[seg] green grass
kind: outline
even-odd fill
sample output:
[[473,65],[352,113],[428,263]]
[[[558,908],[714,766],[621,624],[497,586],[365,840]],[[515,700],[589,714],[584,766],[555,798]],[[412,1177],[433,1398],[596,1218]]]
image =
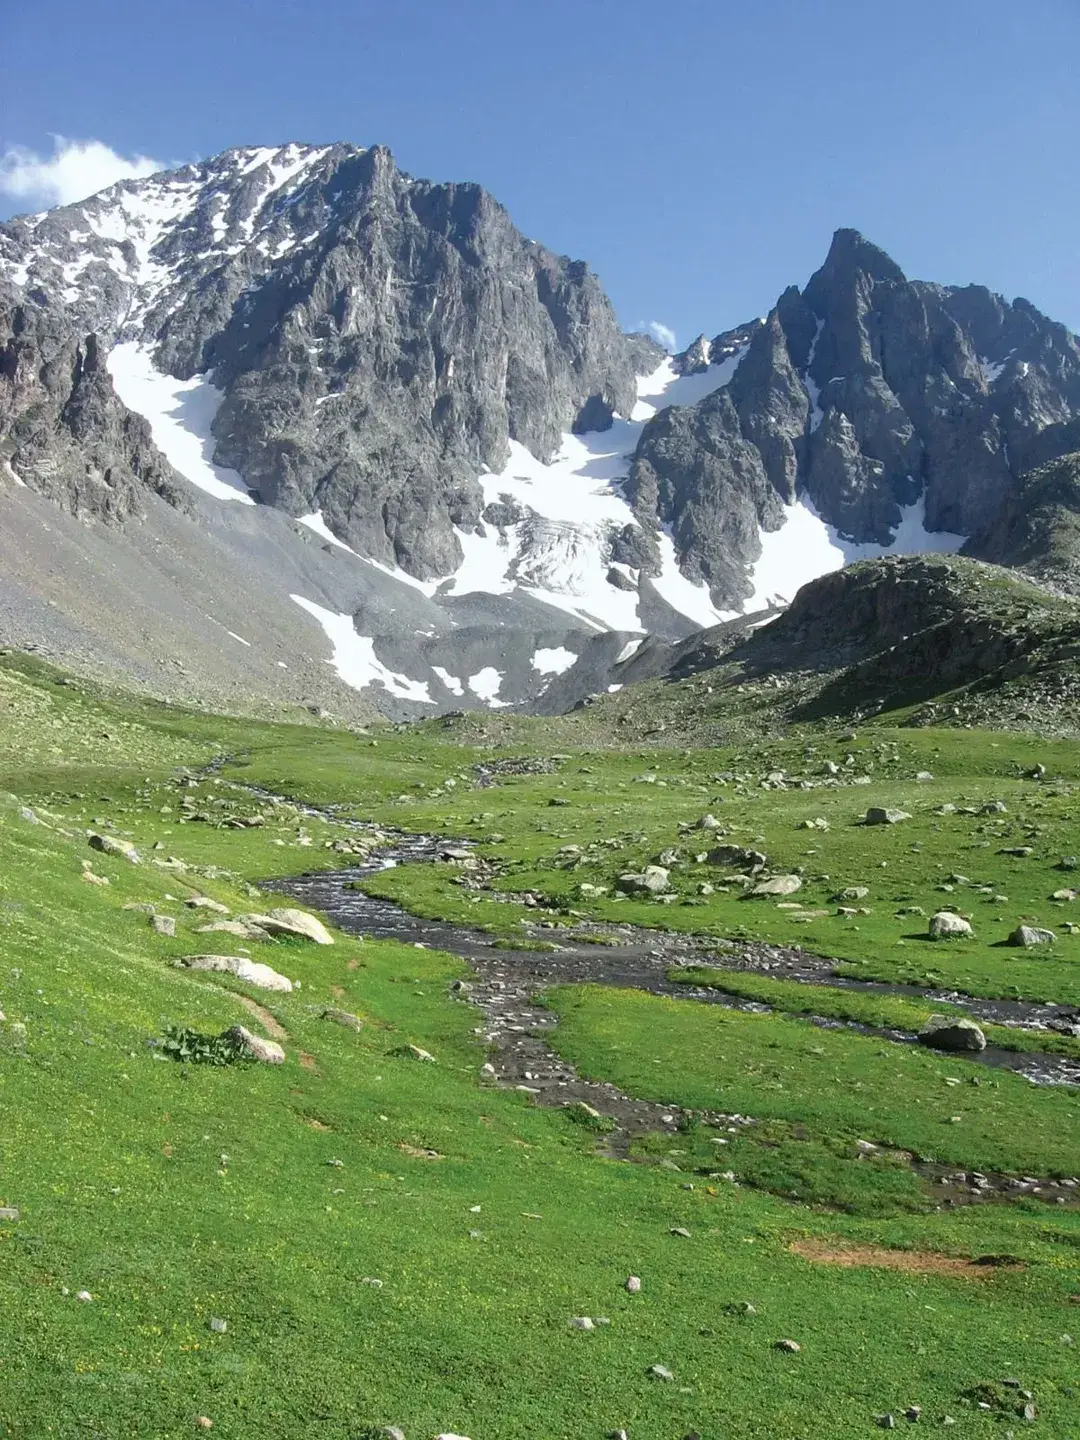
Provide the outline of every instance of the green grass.
[[1037,1087],[1011,1073],[992,1071],[975,1063],[846,1031],[822,1029],[796,1017],[729,1010],[631,991],[572,985],[550,991],[549,1002],[561,1018],[553,1040],[559,1052],[590,1076],[610,1079],[633,1093],[672,1103],[805,1124],[817,1132],[856,1137],[913,1151],[922,1158],[977,1169],[1070,1176],[1076,1174],[1080,1126],[1080,1091],[1068,1087]]
[[[1045,826],[1032,864],[985,858],[980,875],[1015,870],[1009,913],[1040,906],[1057,848],[1075,849],[1068,790],[1080,777],[1073,749],[1026,738],[866,731],[853,746],[834,736],[732,752],[571,754],[555,772],[475,789],[474,765],[498,752],[424,726],[419,734],[263,724],[170,709],[61,679],[38,663],[4,657],[0,692],[0,806],[0,1204],[19,1206],[21,1220],[0,1225],[0,1435],[16,1440],[191,1436],[200,1414],[225,1438],[356,1440],[368,1427],[399,1423],[411,1440],[449,1430],[480,1440],[580,1440],[624,1427],[633,1435],[866,1436],[879,1413],[921,1403],[927,1422],[957,1415],[964,1435],[1000,1439],[1003,1422],[964,1403],[971,1388],[1015,1373],[1035,1392],[1045,1434],[1076,1429],[1075,1350],[1067,1344],[1080,1248],[1078,1213],[1033,1202],[935,1213],[903,1165],[854,1159],[850,1138],[873,1131],[963,1162],[1070,1168],[1078,1097],[979,1071],[963,1062],[815,1029],[796,1018],[739,1016],[738,1046],[717,1048],[723,1011],[603,991],[562,994],[559,1042],[602,1076],[662,1098],[774,1116],[754,1133],[715,1134],[704,1127],[639,1144],[632,1163],[597,1158],[594,1128],[482,1083],[477,1011],[447,992],[464,967],[446,954],[338,935],[334,947],[273,943],[248,948],[302,987],[274,997],[170,964],[193,950],[239,951],[234,937],[200,935],[183,898],[206,892],[236,912],[263,908],[260,879],[353,861],[329,848],[346,830],[231,788],[246,782],[406,828],[478,837],[505,890],[535,887],[556,903],[548,913],[462,895],[448,867],[414,876],[419,905],[458,904],[471,922],[522,935],[520,920],[633,919],[715,934],[793,935],[856,963],[895,947],[894,890],[932,899],[942,867],[976,869],[957,855],[985,821],[927,815],[939,799],[997,794]],[[874,883],[871,916],[818,931],[732,895],[668,906],[577,899],[580,880],[604,882],[678,839],[678,822],[717,809],[741,839],[760,835],[783,866],[811,859],[836,888],[862,879],[869,859],[888,859],[888,900]],[[788,1250],[800,1234],[966,1255],[1014,1253],[1028,1268],[975,1281],[813,1265]],[[238,1022],[261,1028],[240,1001],[248,992],[287,1030],[285,1065],[183,1065],[153,1046],[174,1026],[211,1036]],[[986,975],[988,965],[1029,966],[1051,989],[1069,983],[1068,940],[1043,960],[998,959],[982,923],[974,946],[929,954],[925,963]],[[758,779],[775,764],[807,774],[852,747],[874,783],[835,791],[762,791]],[[884,835],[850,826],[858,810],[910,796],[917,819]],[[89,851],[86,828],[128,831],[145,858],[139,867]],[[623,847],[571,872],[554,859],[561,845],[616,836]],[[163,940],[127,902],[149,903],[178,919],[178,937]],[[552,730],[542,722],[514,733],[515,751],[550,754]],[[227,755],[233,762],[191,787],[179,771]],[[1015,775],[1038,758],[1062,781],[1039,788]],[[362,1016],[358,1034],[320,1018],[328,1004]],[[821,834],[794,828],[827,805],[835,823]],[[593,1334],[570,1330],[572,1315],[609,1316]],[[436,1055],[432,1066],[392,1053],[411,1042]],[[227,820],[258,809],[263,827],[231,830]],[[699,871],[673,869],[680,893],[693,891]],[[177,874],[150,863],[173,854],[190,868]],[[647,1378],[655,1362],[675,1371],[670,1386]],[[795,1357],[772,1348],[785,1335],[803,1345]],[[643,1276],[640,1297],[621,1288],[627,1273]],[[82,881],[84,858],[110,885]],[[919,767],[940,778],[912,790]]]
[[[874,1027],[920,1032],[934,1015],[965,1015],[964,1009],[956,1005],[777,979],[768,976],[723,970],[706,966],[692,966],[670,971],[670,977],[679,983],[713,988],[730,995],[767,1004],[774,1009],[792,1014],[840,1019]],[[1060,1054],[1080,1060],[1080,1039],[1051,1032],[1022,1030],[1014,1027],[978,1021],[989,1043],[998,1048],[1023,1052]]]

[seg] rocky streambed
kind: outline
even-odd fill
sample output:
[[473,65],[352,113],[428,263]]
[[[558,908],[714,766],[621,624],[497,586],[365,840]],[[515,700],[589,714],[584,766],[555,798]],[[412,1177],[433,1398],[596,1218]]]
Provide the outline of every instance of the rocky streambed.
[[[710,988],[671,980],[670,971],[702,964],[866,991],[906,995],[960,1004],[975,1018],[1036,1029],[1074,1014],[1069,1007],[981,999],[834,977],[830,960],[801,951],[751,942],[720,946],[693,937],[626,926],[547,928],[537,925],[519,948],[464,925],[414,916],[395,903],[366,893],[356,882],[392,865],[436,863],[449,846],[437,837],[381,834],[384,844],[370,859],[350,868],[269,881],[266,886],[327,914],[343,930],[368,937],[447,951],[468,962],[472,978],[454,983],[456,992],[479,1011],[477,1031],[489,1048],[489,1074],[493,1082],[531,1094],[537,1104],[563,1107],[583,1103],[617,1126],[603,1137],[603,1149],[612,1156],[625,1156],[633,1139],[648,1132],[675,1132],[686,1117],[681,1108],[630,1097],[612,1084],[585,1079],[547,1043],[558,1017],[536,1001],[539,991],[560,984],[585,983],[637,989],[699,1003],[756,1011],[769,1008]],[[949,1204],[1024,1194],[1076,1204],[1080,1186],[1046,1179],[976,1174],[915,1162],[934,1194]],[[964,1061],[1014,1070],[1038,1084],[1080,1084],[1080,1064],[1069,1057],[991,1048],[963,1056]],[[873,1028],[830,1019],[806,1017],[825,1028],[850,1028],[898,1043],[918,1043],[915,1033]],[[698,1117],[734,1133],[754,1123],[752,1117],[716,1113]],[[539,939],[555,948],[530,949]]]

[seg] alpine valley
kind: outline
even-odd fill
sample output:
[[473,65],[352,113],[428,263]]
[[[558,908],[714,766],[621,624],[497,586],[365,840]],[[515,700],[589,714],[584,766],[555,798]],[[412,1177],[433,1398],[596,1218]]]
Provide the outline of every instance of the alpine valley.
[[[950,553],[1022,569],[1049,595],[1080,590],[1075,544],[1080,505],[1080,349],[1076,337],[1023,300],[908,279],[894,261],[854,230],[838,230],[821,267],[803,286],[784,289],[772,310],[670,356],[643,334],[624,334],[594,273],[522,236],[500,205],[479,186],[412,180],[384,147],[290,145],[239,149],[147,179],[121,182],[81,203],[0,224],[0,628],[4,641],[74,670],[165,697],[233,709],[308,705],[354,719],[502,708],[551,714],[682,663],[690,646],[711,656],[752,638],[801,589],[860,559]],[[908,567],[917,595],[905,632],[920,629],[933,596]],[[895,566],[877,566],[869,586],[895,583]]]

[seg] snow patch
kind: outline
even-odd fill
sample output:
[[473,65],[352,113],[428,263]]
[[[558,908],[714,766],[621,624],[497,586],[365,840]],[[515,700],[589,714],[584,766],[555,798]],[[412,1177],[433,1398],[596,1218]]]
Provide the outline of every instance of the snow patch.
[[351,614],[337,614],[298,595],[291,593],[290,598],[319,622],[333,647],[330,663],[344,683],[357,690],[363,690],[374,684],[381,684],[391,696],[419,703],[433,704],[426,682],[415,681],[404,675],[389,670],[375,655],[373,638],[358,635]]
[[115,345],[106,362],[116,392],[123,403],[148,421],[155,443],[178,472],[193,485],[216,498],[251,505],[255,503],[238,471],[213,464],[214,441],[211,426],[224,397],[203,374],[184,381],[155,370],[148,350],[136,342]]
[[297,517],[297,523],[301,524],[334,546],[342,549],[353,555],[358,555],[351,547],[334,535],[325,522],[320,509],[308,515]]
[[616,659],[615,664],[622,664],[634,656],[641,647],[644,642],[644,636],[629,640],[622,648]]
[[487,666],[468,678],[468,687],[477,697],[483,700],[492,708],[506,708],[507,702],[497,699],[503,676],[494,666]]
[[21,488],[28,488],[25,481],[22,480],[14,470],[9,461],[5,460],[3,464],[3,468],[4,472],[15,485]]
[[572,667],[578,660],[578,655],[562,646],[551,648],[539,648],[532,656],[531,667],[539,673],[544,675],[553,674],[557,675],[563,673]]
[[762,552],[749,577],[754,591],[743,607],[743,614],[790,602],[801,587],[811,581],[860,560],[903,554],[956,553],[968,538],[947,532],[928,532],[925,526],[925,497],[902,509],[900,523],[887,546],[849,541],[822,519],[809,500],[801,496],[791,507],[784,507],[785,521],[777,531],[761,532]]
[[448,690],[453,694],[460,697],[465,693],[460,679],[452,675],[442,667],[433,665],[432,670]]

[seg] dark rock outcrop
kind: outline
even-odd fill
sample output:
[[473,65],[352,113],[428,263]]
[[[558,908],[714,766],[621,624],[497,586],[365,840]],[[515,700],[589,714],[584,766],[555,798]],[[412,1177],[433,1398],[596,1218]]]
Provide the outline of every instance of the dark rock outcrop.
[[190,503],[185,487],[152,441],[147,422],[124,407],[113,392],[96,334],[77,335],[63,311],[0,284],[0,457],[18,479],[61,504],[72,513],[113,521],[141,511],[140,493],[148,489],[181,509]]
[[[986,530],[988,518],[1013,504],[1025,470],[1076,447],[1080,410],[1080,349],[1076,337],[1023,300],[1008,302],[979,286],[949,287],[907,280],[895,262],[853,230],[838,230],[825,263],[803,290],[786,290],[764,323],[693,345],[676,363],[687,374],[717,361],[722,341],[743,351],[730,382],[689,408],[662,412],[644,427],[630,480],[642,521],[669,526],[686,572],[706,578],[718,606],[736,606],[751,592],[746,572],[760,553],[759,529],[776,530],[797,494],[853,543],[890,544],[903,508],[923,499],[925,529],[971,537]],[[991,555],[975,541],[970,553]]]

